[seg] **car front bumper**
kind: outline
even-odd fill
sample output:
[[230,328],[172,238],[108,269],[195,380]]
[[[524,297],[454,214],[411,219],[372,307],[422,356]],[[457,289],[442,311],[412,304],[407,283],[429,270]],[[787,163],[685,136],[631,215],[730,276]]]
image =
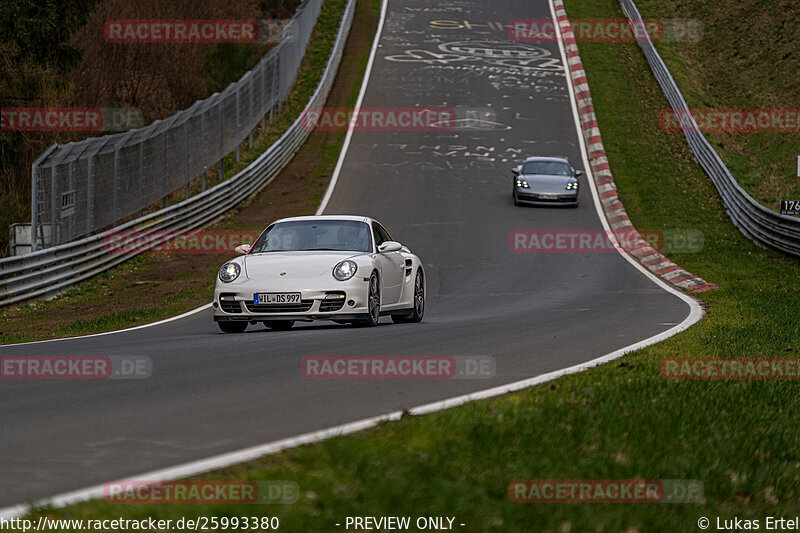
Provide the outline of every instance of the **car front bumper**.
[[[567,191],[563,193],[540,193],[525,189],[518,188],[515,190],[517,202],[530,205],[553,206],[553,205],[570,206],[578,205],[578,190],[571,191]],[[547,198],[541,196],[548,195],[553,197]]]
[[[269,286],[252,280],[228,284],[224,284],[218,281],[214,291],[213,314],[215,321],[263,321],[286,320],[306,321],[317,320],[354,320],[368,316],[368,279],[358,276],[346,281],[329,283],[315,287],[297,287],[289,279]],[[294,293],[299,292],[301,296],[301,304],[256,304],[254,295],[258,293]],[[332,298],[332,294],[343,297]]]

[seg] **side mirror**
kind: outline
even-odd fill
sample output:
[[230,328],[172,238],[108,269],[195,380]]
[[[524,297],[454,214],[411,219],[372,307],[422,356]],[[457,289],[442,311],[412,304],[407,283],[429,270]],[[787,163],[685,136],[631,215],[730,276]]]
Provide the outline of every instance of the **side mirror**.
[[513,175],[517,176],[520,174],[521,170],[521,166],[518,166],[511,169]]
[[581,170],[575,170],[574,174],[575,174],[576,177],[582,176],[585,173]]
[[386,241],[377,248],[380,253],[386,253],[399,251],[402,249],[402,245],[398,242],[394,241]]
[[251,246],[250,244],[244,244],[237,246],[234,251],[239,254],[246,254],[250,252]]

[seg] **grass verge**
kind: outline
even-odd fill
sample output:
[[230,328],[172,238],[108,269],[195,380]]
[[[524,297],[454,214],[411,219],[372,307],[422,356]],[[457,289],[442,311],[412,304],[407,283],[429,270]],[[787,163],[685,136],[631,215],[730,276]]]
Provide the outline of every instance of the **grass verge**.
[[[800,57],[797,53],[797,43],[800,38],[800,4],[794,2],[747,0],[697,0],[690,2],[666,2],[662,0],[637,0],[637,4],[644,18],[694,19],[702,25],[702,38],[696,42],[658,42],[657,47],[692,109],[708,108],[722,110],[751,109],[792,109],[796,118],[800,87],[797,82],[797,73],[800,68]],[[778,210],[780,199],[800,199],[800,179],[797,175],[797,160],[800,129],[796,120],[790,121],[783,120],[770,125],[787,127],[785,131],[731,132],[720,131],[705,133],[708,139],[721,156],[736,179],[755,199],[771,209]]]
[[[278,515],[283,531],[330,531],[348,516],[454,516],[462,531],[695,531],[699,517],[758,519],[763,527],[765,516],[794,517],[800,499],[797,414],[800,404],[797,383],[786,381],[732,382],[674,382],[661,379],[659,368],[664,356],[732,357],[737,356],[785,357],[795,355],[800,347],[799,263],[754,246],[732,226],[707,178],[693,162],[681,135],[664,132],[657,121],[665,102],[635,43],[587,43],[580,46],[612,169],[630,217],[639,228],[698,228],[706,235],[703,253],[672,256],[680,265],[721,287],[701,295],[709,316],[683,334],[625,357],[621,361],[522,392],[425,416],[406,418],[371,431],[321,442],[208,475],[204,479],[292,479],[300,485],[300,500],[287,506],[183,505],[117,505],[96,501],[59,510],[36,511],[63,518],[231,516]],[[703,504],[522,504],[509,501],[507,487],[514,479],[632,479],[696,479],[704,484],[705,500]],[[566,0],[570,18],[619,18],[620,10],[589,0]]]

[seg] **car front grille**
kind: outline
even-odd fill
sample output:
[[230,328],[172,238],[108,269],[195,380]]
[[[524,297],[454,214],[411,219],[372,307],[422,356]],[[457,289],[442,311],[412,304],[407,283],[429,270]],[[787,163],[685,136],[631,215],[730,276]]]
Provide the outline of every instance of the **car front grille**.
[[518,197],[520,200],[527,201],[550,202],[574,202],[578,197],[574,195],[569,195],[559,196],[555,198],[540,198],[539,194],[518,193]]
[[283,304],[279,305],[271,304],[256,304],[251,301],[246,301],[245,305],[250,313],[258,313],[262,314],[277,313],[305,312],[310,310],[313,304],[313,300],[309,299],[303,299],[300,304]]

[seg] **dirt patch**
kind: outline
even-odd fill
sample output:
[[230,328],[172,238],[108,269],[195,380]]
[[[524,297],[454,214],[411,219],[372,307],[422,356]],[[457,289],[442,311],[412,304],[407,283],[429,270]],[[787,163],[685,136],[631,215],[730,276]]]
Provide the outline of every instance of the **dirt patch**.
[[[5,343],[59,337],[131,326],[187,311],[209,302],[217,269],[233,252],[212,255],[180,254],[144,254],[114,269],[80,285],[54,300],[4,309],[0,323],[0,342]],[[267,186],[237,209],[232,211],[208,229],[262,229],[270,222],[281,217],[313,214],[329,182],[345,132],[333,131],[315,131],[281,173]],[[371,0],[358,0],[353,24],[334,85],[326,104],[330,107],[344,107],[353,104],[379,16]]]

